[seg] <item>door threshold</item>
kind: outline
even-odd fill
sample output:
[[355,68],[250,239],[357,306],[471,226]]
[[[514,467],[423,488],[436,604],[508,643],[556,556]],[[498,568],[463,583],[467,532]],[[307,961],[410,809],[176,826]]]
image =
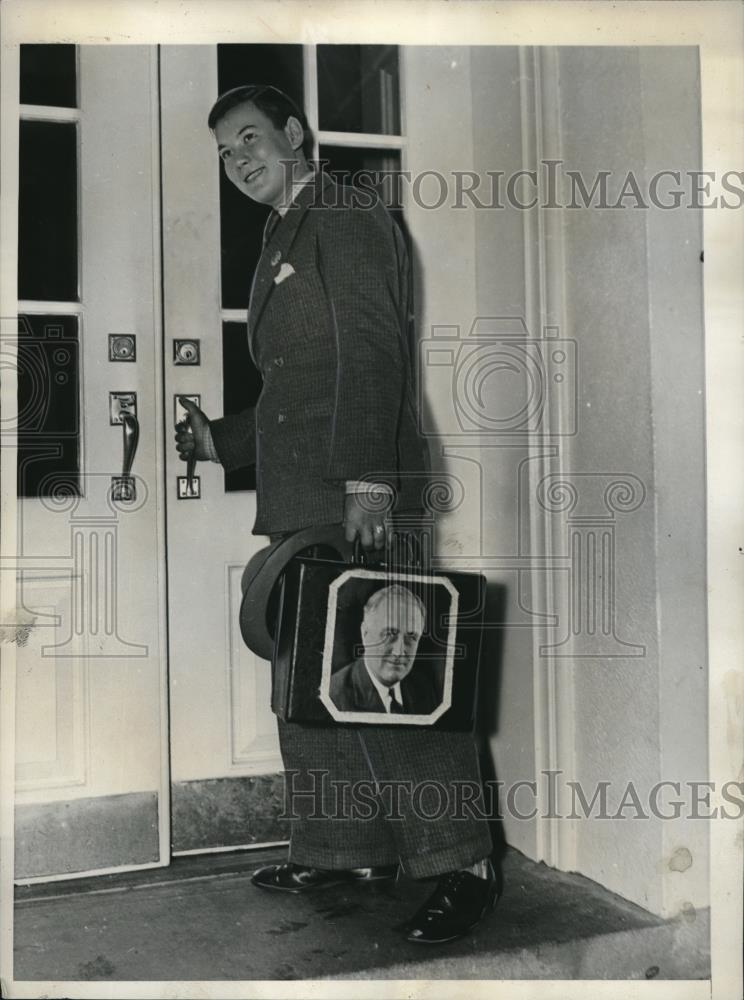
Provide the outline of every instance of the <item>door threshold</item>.
[[81,894],[96,894],[135,890],[182,881],[193,881],[251,872],[263,864],[272,863],[286,859],[286,842],[275,845],[263,845],[250,850],[233,849],[229,852],[214,853],[175,858],[169,866],[120,872],[104,875],[70,878],[64,881],[34,883],[15,887],[15,904],[21,904]]
[[13,884],[17,888],[24,888],[50,884],[55,885],[70,881],[78,881],[91,878],[99,879],[104,876],[130,874],[155,870],[166,867],[168,862],[155,861],[136,865],[126,865],[81,871],[75,871],[63,873],[56,873],[34,876],[23,877],[15,879]]
[[177,851],[172,852],[172,857],[188,857],[211,854],[217,854],[252,851],[275,848],[286,847],[290,844],[288,840],[279,840],[273,842],[255,843],[239,845],[208,847]]

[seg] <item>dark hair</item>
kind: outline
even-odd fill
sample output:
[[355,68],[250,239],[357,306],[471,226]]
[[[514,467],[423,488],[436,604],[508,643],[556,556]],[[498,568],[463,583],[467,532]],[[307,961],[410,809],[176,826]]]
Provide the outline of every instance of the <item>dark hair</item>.
[[252,84],[234,88],[220,95],[210,111],[208,118],[208,127],[213,130],[220,119],[233,108],[245,102],[250,102],[268,117],[276,129],[283,129],[290,117],[295,117],[303,127],[304,135],[302,146],[303,154],[309,159],[312,155],[312,136],[305,114],[291,98],[276,87],[264,84]]

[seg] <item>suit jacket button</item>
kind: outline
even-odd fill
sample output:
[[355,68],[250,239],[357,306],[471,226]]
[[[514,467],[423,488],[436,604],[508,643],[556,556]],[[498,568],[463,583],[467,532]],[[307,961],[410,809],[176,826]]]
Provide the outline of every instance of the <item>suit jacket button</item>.
[[286,419],[286,415],[283,413],[279,413],[277,419],[279,424],[280,423],[284,423]]
[[283,357],[279,356],[279,357],[274,358],[274,364],[276,367],[280,367],[284,365],[284,361]]

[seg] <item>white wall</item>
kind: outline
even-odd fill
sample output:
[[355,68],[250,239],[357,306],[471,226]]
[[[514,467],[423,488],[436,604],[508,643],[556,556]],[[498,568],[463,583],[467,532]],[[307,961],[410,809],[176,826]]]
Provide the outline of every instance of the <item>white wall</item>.
[[[417,312],[420,337],[431,338],[438,327],[451,326],[449,343],[463,343],[477,317],[523,317],[525,309],[522,218],[516,210],[479,210],[465,197],[457,208],[453,172],[519,169],[521,158],[518,52],[514,47],[500,50],[451,47],[403,49],[408,135],[407,167],[414,177],[425,170],[438,170],[448,181],[450,198],[440,209],[426,209],[411,199],[405,209],[416,247],[419,298]],[[434,466],[463,483],[462,504],[439,520],[439,550],[445,565],[483,571],[491,583],[505,590],[503,619],[495,618],[497,608],[488,608],[493,624],[486,634],[482,689],[488,701],[483,716],[486,756],[494,765],[483,776],[512,782],[533,779],[535,769],[531,634],[529,617],[520,606],[530,581],[515,568],[519,528],[518,467],[526,455],[526,443],[482,433],[464,433],[452,416],[452,374],[422,364],[420,371],[426,391],[426,402],[439,433],[430,440]],[[536,852],[535,822],[505,819],[507,841],[531,856]],[[504,414],[519,409],[524,399],[525,386],[513,378],[498,385],[512,397],[498,402]],[[436,189],[433,184],[420,190],[428,204],[435,200]],[[502,619],[520,627],[501,629]]]
[[[509,784],[534,779],[537,768],[534,719],[533,620],[528,610],[533,607],[530,573],[519,568],[519,536],[529,524],[529,497],[519,496],[520,468],[528,459],[527,441],[520,435],[509,437],[483,434],[481,438],[481,461],[483,469],[483,553],[492,558],[486,572],[489,579],[505,587],[504,630],[501,640],[497,711],[489,737],[497,778]],[[472,48],[471,52],[474,141],[473,170],[486,177],[489,171],[503,171],[507,177],[523,167],[519,53],[517,47]],[[478,316],[504,318],[500,328],[514,329],[514,318],[527,318],[523,213],[500,198],[505,207],[476,210],[476,296]],[[533,857],[537,856],[537,825],[534,819],[522,819],[505,811],[504,826],[507,842]],[[494,381],[493,405],[503,415],[518,413],[525,403],[526,388],[522,380],[503,376]],[[514,800],[520,813],[529,814],[532,805],[529,795]],[[488,202],[485,188],[481,200]]]
[[[572,469],[636,475],[646,487],[646,501],[635,511],[616,517],[616,604],[618,637],[647,647],[643,657],[590,659],[575,674],[576,777],[589,788],[606,779],[622,787],[632,779],[643,801],[650,786],[658,780],[706,779],[706,705],[702,368],[701,223],[698,211],[625,210],[567,211],[565,221],[567,322],[579,345],[580,431],[572,445]],[[657,169],[695,170],[701,161],[696,50],[570,49],[559,54],[564,158],[589,176],[600,170],[635,171],[642,184]],[[577,865],[582,872],[657,912],[674,912],[684,901],[703,906],[707,898],[707,831],[703,821],[628,820],[583,822],[577,826]],[[691,866],[677,870],[686,857],[678,848],[690,851]]]
[[[654,438],[657,600],[658,609],[661,771],[666,780],[707,779],[707,699],[705,503],[704,351],[701,253],[703,249],[701,212],[654,210],[647,217],[651,384]],[[701,132],[696,110],[700,101],[698,50],[643,49],[639,57],[647,176],[669,167],[670,157],[678,169],[700,168]],[[663,907],[672,913],[691,901],[696,905],[708,903],[709,831],[703,820],[664,822],[661,856]],[[680,870],[688,850],[690,867]]]
[[[429,403],[443,436],[435,440],[439,466],[464,480],[466,501],[441,521],[440,550],[444,556],[468,556],[507,591],[500,659],[493,647],[485,661],[488,733],[497,778],[509,783],[533,778],[548,758],[591,797],[599,782],[610,782],[609,803],[614,810],[630,780],[643,802],[655,781],[706,779],[706,705],[703,454],[701,224],[694,211],[570,210],[543,221],[542,247],[535,217],[513,209],[444,208],[430,211],[407,205],[423,282],[418,311],[421,336],[430,337],[434,326],[453,325],[467,331],[474,316],[530,316],[560,322],[560,334],[577,341],[578,434],[560,443],[562,474],[576,486],[581,512],[605,517],[614,537],[616,637],[596,655],[579,657],[582,636],[576,636],[553,665],[556,695],[542,700],[538,690],[549,667],[538,658],[533,612],[556,613],[559,619],[548,641],[557,641],[567,630],[567,610],[562,602],[570,554],[561,548],[571,527],[567,519],[546,545],[532,523],[527,553],[563,559],[546,592],[541,570],[519,572],[518,541],[536,508],[535,488],[518,499],[518,467],[530,454],[524,440],[450,436],[452,383],[423,367]],[[590,178],[600,170],[637,174],[641,188],[656,169],[694,169],[700,162],[697,60],[695,49],[561,49],[535,56],[507,47],[405,49],[409,170],[517,171],[552,113],[557,123],[556,141],[566,166]],[[559,820],[549,837],[544,823],[505,817],[506,839],[525,853],[583,873],[655,912],[668,914],[707,903],[707,830],[703,820]],[[608,483],[624,478],[638,494],[635,510],[607,509],[602,496]],[[524,399],[525,387],[500,376],[489,400],[503,412]],[[552,67],[549,81],[526,77],[542,65]],[[540,268],[531,274],[528,262],[540,258]]]

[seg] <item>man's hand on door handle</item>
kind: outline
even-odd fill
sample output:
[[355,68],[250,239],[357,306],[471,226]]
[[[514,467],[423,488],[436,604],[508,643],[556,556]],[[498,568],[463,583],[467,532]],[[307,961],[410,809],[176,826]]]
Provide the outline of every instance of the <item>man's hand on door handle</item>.
[[177,425],[177,431],[175,435],[176,447],[181,460],[186,461],[192,457],[200,461],[211,461],[212,455],[209,445],[210,439],[209,420],[201,409],[190,400],[184,397],[179,397],[179,401],[188,414],[188,423],[182,422]]

